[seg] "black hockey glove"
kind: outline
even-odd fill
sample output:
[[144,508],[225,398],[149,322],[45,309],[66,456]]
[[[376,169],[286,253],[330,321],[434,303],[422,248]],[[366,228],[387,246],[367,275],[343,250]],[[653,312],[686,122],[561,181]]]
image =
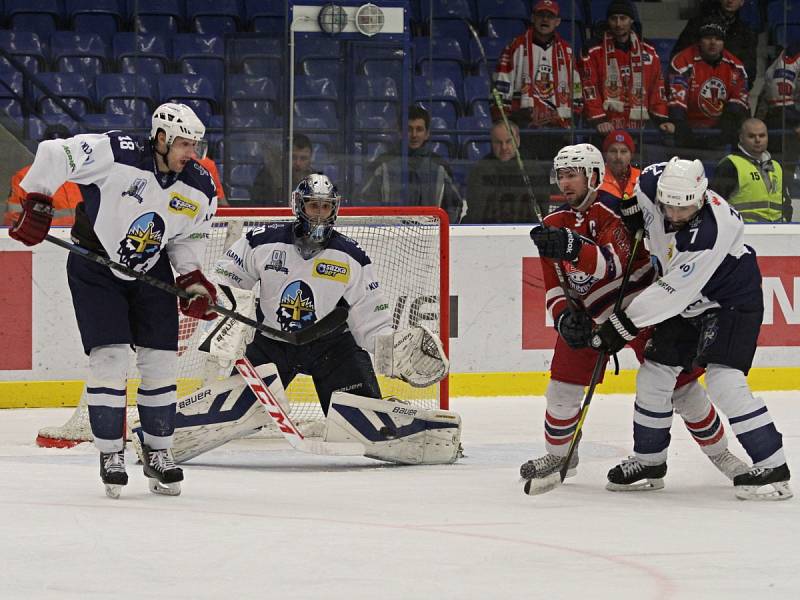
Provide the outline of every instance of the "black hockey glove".
[[561,260],[573,261],[577,259],[583,242],[581,236],[572,230],[565,228],[556,228],[544,225],[535,227],[530,232],[530,237],[537,246],[540,257]]
[[573,313],[568,309],[566,309],[556,317],[555,323],[555,327],[560,336],[564,339],[568,346],[574,349],[580,349],[588,346],[593,334],[593,321],[587,312],[583,310],[579,310]]
[[596,349],[605,351],[611,354],[615,354],[623,348],[638,335],[639,330],[625,314],[624,312],[620,311],[612,314],[595,332],[591,340],[591,346]]
[[620,210],[622,220],[625,226],[631,234],[635,234],[639,230],[645,230],[644,218],[640,207],[638,204],[636,196],[631,197],[624,197],[620,202]]

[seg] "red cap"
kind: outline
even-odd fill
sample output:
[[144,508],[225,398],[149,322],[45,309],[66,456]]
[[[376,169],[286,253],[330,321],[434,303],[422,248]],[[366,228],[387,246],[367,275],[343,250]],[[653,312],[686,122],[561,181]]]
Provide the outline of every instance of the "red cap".
[[559,5],[553,0],[540,0],[533,6],[533,13],[540,11],[546,11],[551,13],[557,16],[559,15]]
[[602,149],[603,153],[607,152],[609,147],[613,144],[617,143],[621,143],[626,145],[633,154],[635,151],[635,144],[633,139],[627,131],[623,129],[616,129],[609,133],[605,138],[602,145]]

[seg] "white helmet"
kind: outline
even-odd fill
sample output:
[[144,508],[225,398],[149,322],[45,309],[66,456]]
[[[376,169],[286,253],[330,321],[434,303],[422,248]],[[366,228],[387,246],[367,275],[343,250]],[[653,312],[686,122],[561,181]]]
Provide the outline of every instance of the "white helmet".
[[698,208],[702,207],[708,183],[702,162],[698,159],[690,160],[681,159],[675,156],[667,163],[657,183],[656,199],[661,204],[678,207],[696,206]]
[[150,137],[154,139],[159,129],[164,130],[166,134],[166,146],[170,146],[176,137],[184,137],[198,142],[197,154],[202,158],[206,152],[201,152],[201,143],[205,134],[205,126],[188,105],[175,103],[164,103],[157,108],[152,116],[152,123]]
[[[553,169],[556,179],[553,183],[557,182],[557,174],[560,169],[574,168],[581,169],[588,179],[589,193],[593,192],[602,184],[605,173],[605,164],[601,151],[591,144],[578,144],[561,148],[553,161]],[[597,171],[598,175],[596,184],[592,187],[592,174]]]

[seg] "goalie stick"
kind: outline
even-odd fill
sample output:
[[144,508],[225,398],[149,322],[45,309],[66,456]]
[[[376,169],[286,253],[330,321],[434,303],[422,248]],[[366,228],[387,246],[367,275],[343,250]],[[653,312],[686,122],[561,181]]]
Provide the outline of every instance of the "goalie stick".
[[[521,174],[522,179],[529,196],[533,210],[540,224],[543,225],[544,216],[540,207],[537,202],[533,187],[524,166],[516,139],[504,109],[501,96],[495,85],[488,67],[488,60],[484,48],[477,31],[468,19],[462,18],[469,30],[475,42],[481,56],[481,60],[489,78],[490,95],[501,117],[512,143],[516,162]],[[564,295],[570,313],[574,314],[579,310],[573,297],[569,294],[565,276],[558,261],[552,261],[558,281]]]
[[[327,315],[314,324],[294,332],[288,332],[272,328],[223,306],[215,304],[209,304],[208,309],[246,324],[258,330],[267,338],[295,345],[305,345],[333,332],[346,322],[348,315],[348,309],[342,306],[338,306]],[[176,286],[130,268],[94,252],[48,234],[44,239],[83,258],[100,264],[155,287],[180,298],[191,300],[194,296]]]
[[[582,437],[582,427],[597,385],[604,370],[608,355],[607,351],[600,351],[593,371],[586,395],[581,406],[580,416],[572,436],[566,457],[559,471],[539,479],[528,479],[524,486],[524,492],[529,495],[539,495],[550,491],[561,485],[566,477],[571,459]],[[613,310],[615,312],[619,311],[624,298],[626,288],[631,275],[635,255],[644,233],[640,228],[635,234],[631,250]]]
[[[270,384],[261,379],[256,370],[247,358],[243,357],[235,362],[236,369],[243,378],[253,393],[266,410],[286,440],[297,450],[311,454],[341,456],[363,456],[365,450],[362,444],[355,442],[330,442],[308,439],[303,436],[284,409],[269,386]],[[266,376],[277,378],[280,386],[280,377],[272,364],[274,372]]]

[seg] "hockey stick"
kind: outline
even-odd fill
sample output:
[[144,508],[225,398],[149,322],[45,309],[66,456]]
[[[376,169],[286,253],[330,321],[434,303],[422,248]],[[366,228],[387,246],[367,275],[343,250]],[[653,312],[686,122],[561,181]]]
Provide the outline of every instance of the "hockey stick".
[[237,371],[244,379],[248,386],[267,411],[284,437],[294,449],[313,454],[343,456],[363,456],[365,451],[363,444],[353,442],[330,442],[306,439],[293,422],[276,397],[270,386],[277,378],[277,385],[281,384],[277,370],[271,365],[273,372],[263,380],[248,359],[244,357],[237,360],[235,364]]
[[[462,18],[476,43],[489,80],[490,94],[494,103],[497,108],[512,143],[516,162],[522,177],[523,183],[526,187],[534,212],[542,226],[544,217],[536,199],[532,184],[524,166],[516,139],[504,109],[501,96],[495,85],[489,72],[488,61],[483,45],[477,32],[471,22],[467,18]],[[568,308],[572,314],[576,313],[578,308],[574,300],[569,294],[565,276],[560,264],[556,261],[552,261],[558,281],[564,295]]]
[[[539,495],[550,491],[561,485],[566,477],[570,461],[582,437],[582,428],[597,385],[604,370],[608,355],[603,349],[599,354],[592,374],[587,392],[581,407],[580,416],[572,436],[566,457],[559,471],[542,478],[527,480],[524,486],[524,492],[529,495]],[[644,233],[640,228],[634,235],[631,250],[613,310],[615,312],[620,310],[631,274],[635,255]]]
[[[296,332],[287,332],[269,327],[225,307],[214,304],[209,304],[208,309],[248,325],[258,330],[267,338],[295,345],[302,345],[307,344],[333,332],[346,322],[348,315],[347,308],[339,306],[317,322]],[[181,288],[130,268],[99,254],[48,234],[44,239],[83,258],[105,266],[183,299],[191,300],[194,296]]]

